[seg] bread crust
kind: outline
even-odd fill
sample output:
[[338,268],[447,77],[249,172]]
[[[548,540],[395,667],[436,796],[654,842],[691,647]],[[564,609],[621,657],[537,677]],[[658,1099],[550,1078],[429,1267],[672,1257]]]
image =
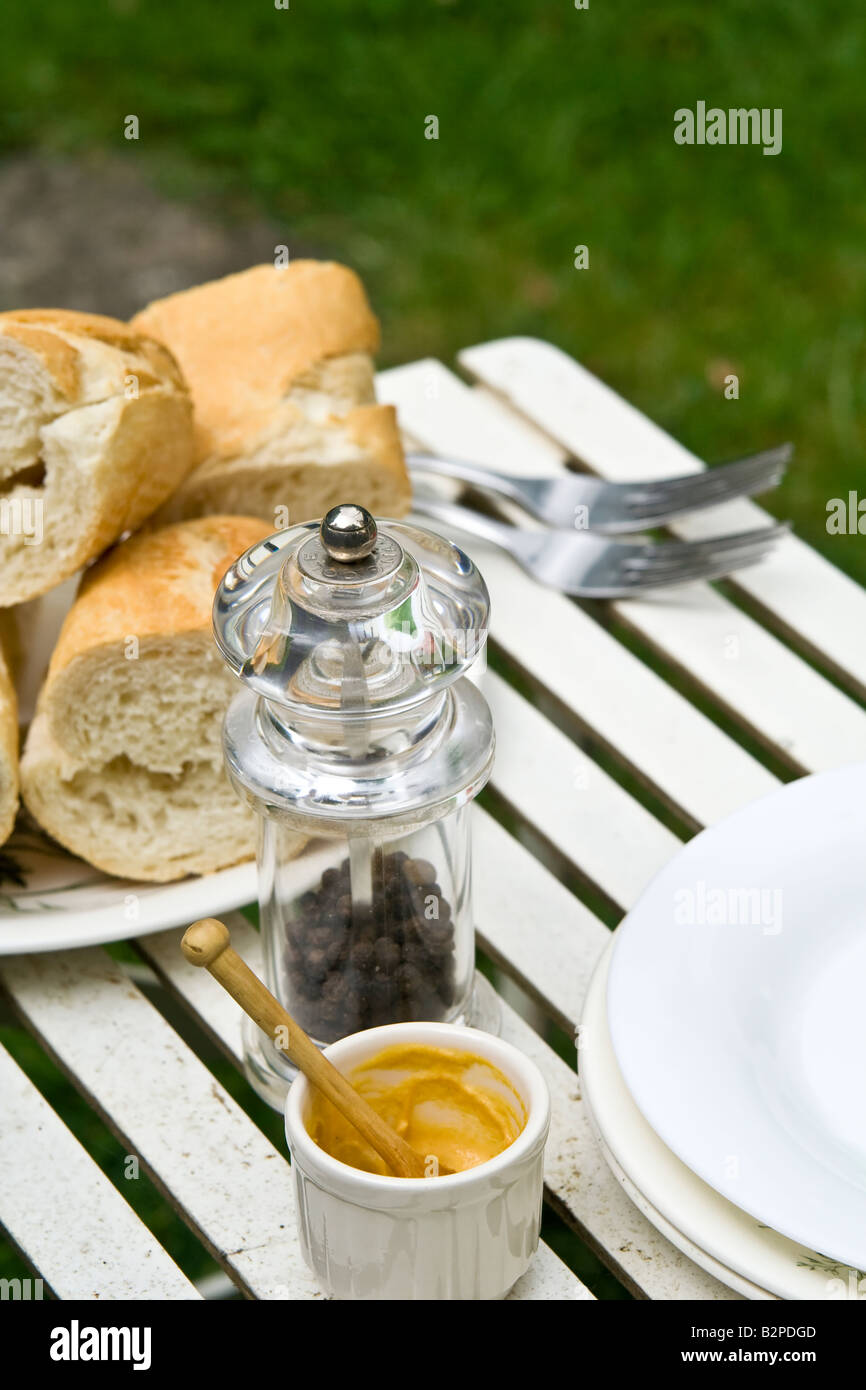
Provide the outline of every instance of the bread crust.
[[[281,270],[266,264],[154,302],[138,314],[131,323],[165,342],[176,355],[190,387],[195,405],[197,466],[159,512],[155,523],[237,508],[239,494],[249,496],[247,507],[274,524],[274,504],[287,508],[292,523],[313,519],[350,493],[360,502],[380,504],[382,514],[405,515],[412,498],[394,408],[374,403],[372,356],[379,344],[379,329],[358,276],[337,263],[300,260]],[[339,477],[340,496],[332,495]]]
[[[46,309],[15,311],[0,315],[0,351],[5,366],[0,386],[11,398],[0,449],[0,478],[5,484],[3,523],[0,533],[0,608],[38,596],[74,574],[128,530],[135,530],[173,493],[194,466],[192,404],[179,367],[166,347],[122,322],[96,315]],[[26,508],[29,519],[38,507],[43,533],[36,539],[15,524],[16,509]]]
[[[163,343],[126,323],[106,316],[70,310],[46,309],[19,309],[0,313],[0,334],[5,333],[30,347],[41,359],[61,390],[74,402],[74,389],[78,379],[77,364],[83,345],[70,343],[64,334],[79,339],[98,341],[130,358],[138,358],[139,378],[143,370],[148,384],[160,384],[187,393],[187,386],[177,361]],[[135,363],[128,362],[129,369],[135,371]]]
[[322,360],[356,352],[375,353],[379,345],[379,327],[358,276],[348,268],[333,262],[298,260],[281,270],[267,263],[173,295],[149,305],[131,320],[132,325],[168,345],[180,364],[195,401],[197,461],[212,457],[233,457],[253,446],[267,429],[273,413],[293,383]]
[[215,591],[227,568],[248,548],[271,533],[267,525],[257,518],[230,516],[209,516],[134,536],[111,550],[85,574],[75,601],[65,619],[52,656],[40,703],[50,697],[52,682],[72,662],[103,646],[121,646],[129,638],[167,637],[194,631],[210,632]]
[[390,475],[392,486],[400,496],[400,509],[393,515],[403,515],[411,503],[411,488],[406,470],[404,453],[399,433],[395,408],[390,405],[358,406],[345,417],[346,428],[351,436],[363,450],[375,456],[383,469]]
[[6,660],[3,641],[0,639],[0,845],[6,842],[13,830],[17,814],[19,798],[19,739],[17,701],[14,686]]

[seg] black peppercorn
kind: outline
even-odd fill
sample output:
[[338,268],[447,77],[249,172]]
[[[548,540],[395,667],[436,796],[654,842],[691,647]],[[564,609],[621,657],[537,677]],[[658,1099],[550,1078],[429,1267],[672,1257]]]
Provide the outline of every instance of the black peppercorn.
[[403,867],[403,872],[406,878],[410,883],[420,885],[435,882],[436,874],[434,866],[428,861],[420,859],[411,859]]
[[434,864],[399,851],[387,853],[376,847],[372,857],[372,902],[362,907],[351,901],[349,859],[324,871],[318,888],[304,893],[298,901],[296,922],[287,926],[284,965],[300,1022],[315,1036],[327,1041],[358,1029],[394,1021],[442,1018],[454,1004],[455,992],[454,928],[450,904],[443,898]]

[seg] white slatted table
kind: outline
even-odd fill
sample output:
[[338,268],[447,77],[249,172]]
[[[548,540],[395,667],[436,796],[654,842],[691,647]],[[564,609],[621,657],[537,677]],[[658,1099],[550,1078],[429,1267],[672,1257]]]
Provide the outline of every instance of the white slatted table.
[[[498,731],[492,806],[508,808],[509,831],[487,810],[475,809],[476,918],[482,947],[546,1016],[573,1033],[591,973],[609,938],[609,929],[565,883],[577,882],[621,915],[683,841],[657,816],[669,811],[685,835],[774,788],[779,780],[728,728],[771,755],[770,764],[798,775],[866,757],[866,592],[797,539],[791,537],[772,560],[722,587],[694,584],[653,598],[582,607],[535,584],[505,556],[481,542],[468,547],[487,577],[492,599],[492,641],[501,672],[484,676]],[[0,961],[0,979],[18,1014],[245,1295],[265,1299],[322,1297],[302,1263],[294,1229],[287,1159],[262,1134],[134,981],[100,949]],[[459,360],[472,385],[435,360],[381,373],[379,396],[397,406],[408,443],[517,472],[555,473],[574,460],[608,480],[649,478],[698,470],[701,462],[563,353],[535,339],[511,339],[468,349]],[[0,1220],[27,1261],[59,1297],[195,1299],[201,1297],[6,1052],[0,1051],[0,1086],[6,1099],[0,1141]],[[609,1172],[590,1132],[575,1071],[503,1000],[503,1034],[537,1060],[550,1085],[554,1114],[546,1166],[547,1198],[634,1294],[652,1299],[738,1299],[671,1246],[632,1205]],[[185,964],[176,930],[140,940],[138,951],[173,1003],[183,1005],[230,1060],[240,1063],[240,1023],[236,1008],[208,977]],[[531,1270],[511,1294],[516,1299],[586,1300],[593,1296],[549,1248],[542,1246]],[[677,523],[676,533],[688,537],[762,524],[766,513],[744,500]],[[260,967],[259,936],[239,914],[230,915],[233,938],[255,969]],[[660,672],[685,673],[706,714]],[[620,638],[632,633],[658,658],[650,668]]]

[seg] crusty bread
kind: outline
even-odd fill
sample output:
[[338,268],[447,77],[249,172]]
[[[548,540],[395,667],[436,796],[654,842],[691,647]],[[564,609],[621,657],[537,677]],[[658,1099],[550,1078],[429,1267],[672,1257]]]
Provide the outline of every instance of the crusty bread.
[[91,561],[126,531],[137,528],[180,484],[194,464],[191,400],[175,361],[165,347],[117,320],[64,310],[24,310],[0,314],[0,606],[9,606],[45,592]]
[[0,629],[0,845],[6,842],[14,827],[19,801],[19,770],[18,763],[19,741],[17,705],[15,690],[4,651],[4,633]]
[[133,536],[110,552],[88,572],[63,626],[27,739],[21,765],[23,800],[40,825],[64,846],[110,874],[159,882],[225,867],[254,855],[255,817],[230,786],[223,767],[221,731],[223,713],[238,685],[218,652],[210,625],[215,587],[234,558],[269,532],[259,520],[243,517],[211,517]]
[[195,407],[197,467],[160,511],[157,522],[211,513],[260,515],[273,529],[320,517],[332,506],[345,501],[359,502],[378,515],[403,516],[410,506],[411,492],[393,407],[375,404],[372,356],[379,344],[379,328],[357,275],[336,263],[299,260],[282,269],[263,265],[152,303],[132,320],[133,325],[168,345],[188,380]]

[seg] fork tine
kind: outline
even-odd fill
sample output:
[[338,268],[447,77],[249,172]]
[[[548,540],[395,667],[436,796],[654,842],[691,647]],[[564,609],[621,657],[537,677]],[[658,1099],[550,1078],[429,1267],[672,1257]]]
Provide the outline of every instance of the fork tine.
[[712,467],[719,468],[734,467],[752,461],[776,459],[786,465],[792,460],[795,450],[793,441],[786,441],[770,448],[757,451],[751,454],[732,459],[722,461]]
[[635,490],[650,495],[656,491],[663,493],[679,489],[687,490],[696,486],[704,487],[713,482],[723,483],[725,479],[747,476],[752,472],[786,467],[793,454],[793,445],[789,442],[782,445],[692,473],[651,480],[644,483],[636,482],[630,486]]
[[705,486],[702,479],[694,488],[658,495],[651,499],[639,500],[629,495],[625,504],[632,514],[646,525],[665,522],[687,512],[724,504],[728,501],[755,495],[772,489],[781,481],[784,471],[781,467],[758,469],[745,476],[717,481],[708,479]]
[[682,584],[720,579],[761,562],[773,551],[771,546],[742,552],[726,559],[712,564],[708,563],[694,566],[682,572],[674,571],[661,572],[642,577],[640,581],[622,589],[623,596],[635,597],[648,590],[677,586]]
[[786,522],[778,522],[773,525],[692,542],[664,541],[653,544],[649,543],[636,553],[624,558],[624,565],[640,569],[659,569],[666,566],[677,567],[691,561],[699,562],[713,556],[722,556],[739,550],[771,545],[790,532],[790,525]]
[[639,586],[646,577],[669,583],[709,577],[710,575],[727,573],[762,559],[774,549],[773,542],[763,542],[758,544],[722,551],[712,552],[702,557],[686,558],[680,565],[666,566],[654,566],[640,572]]
[[691,492],[680,492],[676,496],[638,504],[630,498],[627,504],[632,516],[644,529],[671,521],[687,513],[725,504],[730,501],[768,491],[777,485],[783,475],[780,470],[752,475],[749,479],[732,482],[721,487],[701,488]]
[[720,502],[732,494],[741,495],[768,489],[781,479],[792,450],[789,444],[740,461],[681,478],[662,480],[655,484],[628,486],[626,498],[627,506],[649,518],[674,508],[684,510],[697,500],[705,505],[712,499]]
[[646,577],[699,576],[705,571],[721,566],[736,568],[751,556],[763,557],[772,549],[788,528],[763,528],[762,530],[733,537],[720,538],[720,544],[700,549],[669,552],[668,547],[663,547],[666,553],[654,556],[635,558],[624,563],[624,571],[633,574],[638,585]]
[[638,590],[646,583],[676,584],[704,580],[713,577],[719,577],[764,560],[772,551],[772,547],[755,547],[723,556],[709,557],[701,561],[690,562],[679,568],[657,571],[651,571],[642,575],[636,586]]
[[761,546],[737,552],[725,557],[693,563],[680,569],[674,569],[645,572],[628,586],[628,592],[634,595],[642,593],[645,589],[666,587],[721,578],[761,562],[772,552],[773,546]]

